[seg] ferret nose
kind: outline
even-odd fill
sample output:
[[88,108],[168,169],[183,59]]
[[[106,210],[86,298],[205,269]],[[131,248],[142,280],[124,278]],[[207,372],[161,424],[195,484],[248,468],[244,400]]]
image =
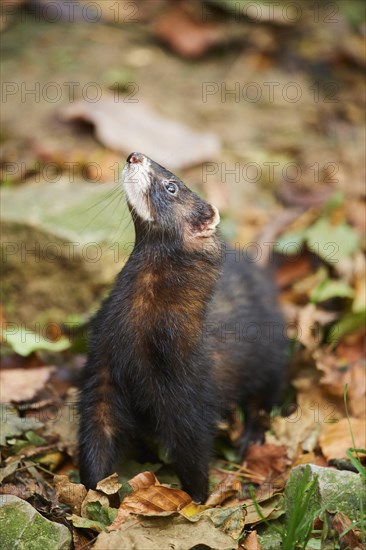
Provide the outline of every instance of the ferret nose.
[[127,163],[142,163],[143,159],[143,155],[142,154],[137,152],[134,152],[130,154],[127,159]]

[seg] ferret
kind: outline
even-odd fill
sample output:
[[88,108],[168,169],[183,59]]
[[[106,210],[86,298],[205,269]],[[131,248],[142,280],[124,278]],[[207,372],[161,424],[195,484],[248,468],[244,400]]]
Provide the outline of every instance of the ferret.
[[123,170],[123,184],[136,235],[133,251],[118,276],[111,292],[92,321],[87,362],[83,369],[79,405],[79,457],[81,482],[88,488],[94,488],[98,481],[111,474],[118,457],[131,449],[144,449],[149,441],[154,441],[165,450],[185,491],[197,502],[204,502],[208,495],[208,473],[210,456],[218,423],[237,403],[244,413],[245,429],[238,446],[243,457],[250,442],[263,440],[261,411],[269,412],[278,401],[286,369],[286,349],[282,333],[284,323],[277,301],[276,290],[270,276],[246,257],[237,255],[222,241],[218,228],[220,220],[218,210],[189,189],[178,177],[143,154],[131,153]]

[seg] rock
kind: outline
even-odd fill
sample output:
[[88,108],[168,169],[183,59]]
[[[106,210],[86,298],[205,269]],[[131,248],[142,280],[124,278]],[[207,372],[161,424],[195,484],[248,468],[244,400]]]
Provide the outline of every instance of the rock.
[[293,501],[299,498],[298,491],[298,485],[304,473],[305,467],[310,467],[311,475],[311,480],[316,474],[318,477],[314,499],[311,501],[309,509],[317,510],[321,509],[330,513],[342,512],[352,520],[356,520],[360,518],[360,502],[363,501],[363,509],[366,509],[366,483],[360,474],[347,471],[342,471],[310,464],[308,465],[300,465],[292,469],[290,477],[286,487],[285,495],[287,507],[291,506]]
[[45,518],[39,513],[27,502],[13,495],[3,495],[0,500],[0,518],[2,525],[2,550],[31,550],[66,550],[70,549],[71,545],[71,535],[66,526],[51,521]]

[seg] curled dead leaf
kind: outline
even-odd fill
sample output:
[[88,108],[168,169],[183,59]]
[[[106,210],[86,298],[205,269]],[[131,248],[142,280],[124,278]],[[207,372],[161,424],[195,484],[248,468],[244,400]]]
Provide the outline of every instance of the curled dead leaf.
[[350,418],[348,422],[348,418],[342,418],[339,422],[332,424],[324,424],[319,438],[319,444],[324,455],[328,460],[332,458],[344,458],[348,449],[354,447],[349,424],[349,421],[351,425],[356,447],[357,448],[366,449],[366,419]]
[[238,478],[233,474],[229,474],[226,478],[217,485],[207,500],[206,505],[213,507],[222,504],[226,500],[239,492],[241,488],[241,484]]
[[131,479],[128,482],[134,491],[138,491],[139,489],[143,489],[148,487],[152,485],[160,485],[160,483],[156,477],[153,472],[145,471],[147,472],[142,472],[135,476]]
[[262,548],[258,539],[258,536],[256,531],[252,531],[247,535],[245,539],[242,543],[242,547],[246,550],[262,550]]
[[54,369],[54,367],[43,366],[45,367],[27,368],[1,369],[0,373],[0,380],[2,401],[10,402],[11,401],[16,402],[27,401],[33,399],[37,393],[41,390],[49,379]]
[[340,536],[344,531],[349,530],[341,537],[342,549],[344,545],[355,550],[361,550],[362,546],[361,529],[354,527],[352,529],[352,524],[354,524],[350,518],[341,512],[337,512],[333,519],[332,526]]
[[[266,482],[267,482],[280,474],[284,473],[291,463],[287,455],[287,450],[286,446],[267,443],[263,445],[251,445],[248,451],[244,465],[250,470],[262,476]],[[256,482],[256,477],[251,481]]]
[[102,480],[98,482],[98,483],[96,487],[97,491],[100,491],[107,495],[112,495],[117,493],[122,486],[118,479],[118,475],[117,473],[113,473],[113,474]]
[[153,29],[155,36],[168,45],[177,53],[185,57],[192,58],[198,57],[205,53],[210,47],[223,40],[223,28],[216,25],[193,20],[182,7],[178,5],[164,11],[162,15],[156,19]]
[[77,515],[81,515],[81,507],[84,500],[87,494],[87,491],[84,485],[80,484],[71,483],[67,475],[54,475],[54,481],[55,487],[58,498],[62,503],[66,504],[71,507],[73,513]]
[[[320,383],[325,392],[332,396],[343,399],[344,388],[346,384],[348,385],[347,402],[351,415],[358,418],[365,417],[366,409],[366,370],[362,359],[350,362],[345,359],[345,346],[341,346],[342,342],[337,346],[336,353],[332,350],[321,349],[316,351],[314,355],[317,369],[322,373]],[[350,350],[354,350],[356,346],[353,341]]]

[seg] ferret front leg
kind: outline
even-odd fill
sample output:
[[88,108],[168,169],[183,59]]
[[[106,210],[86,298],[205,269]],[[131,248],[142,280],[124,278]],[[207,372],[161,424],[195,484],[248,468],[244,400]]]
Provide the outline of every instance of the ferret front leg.
[[188,428],[187,423],[176,419],[174,424],[174,432],[172,438],[167,443],[168,453],[177,474],[181,482],[183,490],[191,496],[194,501],[203,503],[207,500],[208,494],[208,476],[210,452],[214,437],[210,435],[212,430],[209,428],[206,430],[196,423],[192,422]]

